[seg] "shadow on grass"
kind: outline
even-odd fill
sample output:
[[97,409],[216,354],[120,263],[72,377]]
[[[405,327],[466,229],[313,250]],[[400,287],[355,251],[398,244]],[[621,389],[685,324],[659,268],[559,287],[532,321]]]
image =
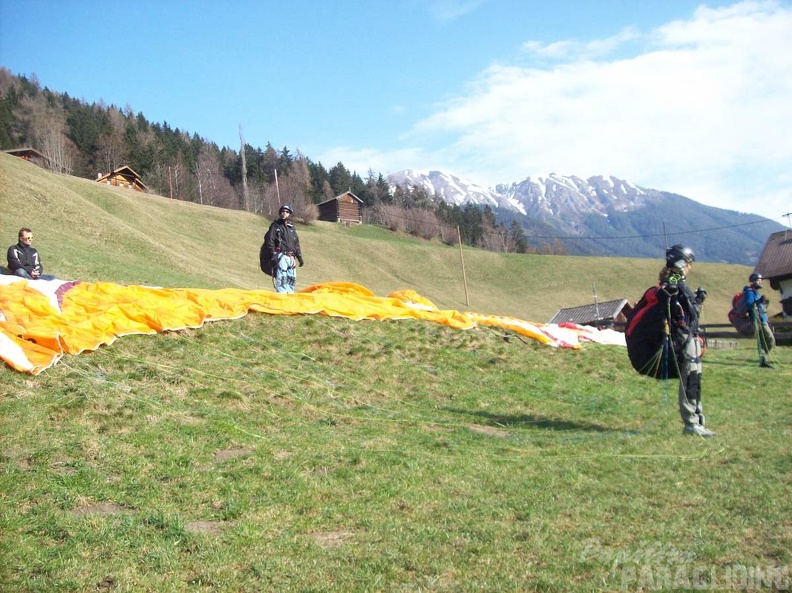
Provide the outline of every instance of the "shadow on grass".
[[484,411],[472,411],[453,408],[445,408],[448,412],[465,416],[469,418],[478,417],[487,425],[495,427],[507,428],[521,428],[550,430],[563,432],[584,431],[601,433],[620,432],[620,429],[603,426],[599,424],[553,419],[541,416],[530,414],[510,415],[496,414]]
[[734,367],[753,366],[758,365],[758,358],[754,360],[746,359],[745,361],[741,361],[737,360],[727,361],[709,360],[705,358],[703,363],[709,366]]

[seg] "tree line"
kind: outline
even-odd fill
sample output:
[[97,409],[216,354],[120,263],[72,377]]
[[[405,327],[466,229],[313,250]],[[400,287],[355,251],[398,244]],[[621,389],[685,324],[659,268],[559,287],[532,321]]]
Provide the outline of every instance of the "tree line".
[[[452,245],[459,239],[466,244],[494,251],[532,253],[519,222],[513,220],[510,226],[497,222],[494,212],[488,207],[450,205],[419,187],[392,187],[382,174],[369,170],[364,178],[339,163],[329,168],[286,146],[278,150],[269,143],[262,149],[246,143],[240,127],[240,150],[220,146],[208,139],[170,126],[167,122],[154,123],[128,106],[122,108],[99,101],[91,104],[41,86],[36,76],[15,75],[4,67],[0,67],[0,149],[31,147],[43,154],[48,168],[55,172],[93,179],[127,165],[138,174],[152,193],[172,198],[225,208],[246,210],[270,217],[276,216],[280,202],[289,202],[307,224],[318,218],[317,204],[351,190],[364,204],[364,222],[383,226],[430,240],[437,239]],[[557,245],[540,248],[544,253],[556,253],[564,247]]]

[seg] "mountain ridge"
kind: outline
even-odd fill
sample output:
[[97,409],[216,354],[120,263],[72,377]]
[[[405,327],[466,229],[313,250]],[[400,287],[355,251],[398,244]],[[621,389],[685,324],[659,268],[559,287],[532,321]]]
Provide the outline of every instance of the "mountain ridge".
[[733,211],[701,204],[685,196],[640,186],[612,175],[597,175],[586,179],[552,173],[545,177],[527,178],[522,181],[498,185],[493,189],[485,188],[465,178],[441,171],[424,171],[408,169],[389,175],[387,180],[393,185],[424,188],[429,195],[458,206],[488,206],[493,209],[499,222],[508,223],[517,219],[531,247],[538,248],[551,242],[562,245],[566,253],[573,255],[593,255],[655,257],[671,243],[685,243],[693,248],[699,258],[717,262],[753,265],[758,260],[768,235],[785,227],[758,215]]

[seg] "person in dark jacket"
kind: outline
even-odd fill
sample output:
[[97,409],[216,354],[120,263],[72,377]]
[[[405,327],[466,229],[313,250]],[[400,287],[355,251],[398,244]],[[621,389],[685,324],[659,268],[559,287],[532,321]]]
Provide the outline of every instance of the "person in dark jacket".
[[749,285],[745,286],[743,290],[745,301],[751,321],[755,330],[760,360],[760,367],[774,368],[770,361],[770,351],[775,345],[775,336],[769,325],[769,319],[766,310],[768,300],[766,296],[758,294],[763,286],[763,279],[760,273],[752,273],[749,278]]
[[18,234],[18,243],[9,247],[7,253],[8,268],[15,275],[30,280],[40,279],[43,280],[52,280],[56,277],[43,274],[43,267],[37,250],[31,246],[33,235],[31,230],[27,228],[21,228]]
[[684,425],[683,434],[710,437],[717,434],[706,427],[701,400],[702,354],[702,341],[700,337],[699,320],[700,310],[706,297],[706,291],[700,287],[695,293],[686,284],[686,276],[690,270],[695,259],[695,255],[691,248],[681,245],[674,245],[666,251],[666,266],[660,271],[658,297],[666,300],[669,317],[669,327],[679,372],[679,390],[678,397],[679,409]]
[[289,204],[282,204],[279,210],[279,218],[272,223],[267,234],[267,248],[273,255],[273,267],[276,271],[274,275],[276,292],[281,293],[293,293],[296,285],[296,266],[302,267],[304,263],[299,240],[296,230],[290,220],[293,210]]

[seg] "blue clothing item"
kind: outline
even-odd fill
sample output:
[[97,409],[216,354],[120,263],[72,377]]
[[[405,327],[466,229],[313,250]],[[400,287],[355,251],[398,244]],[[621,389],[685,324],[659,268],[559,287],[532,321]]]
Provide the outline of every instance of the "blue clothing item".
[[749,285],[744,287],[743,291],[746,304],[749,313],[751,317],[752,321],[756,321],[758,315],[758,321],[761,323],[768,323],[769,320],[763,298],[752,286]]
[[277,267],[275,277],[275,288],[277,293],[294,293],[296,282],[296,262],[294,256],[283,253],[279,253],[277,257]]
[[769,354],[776,344],[775,336],[769,325],[769,320],[764,299],[752,285],[748,285],[743,288],[745,301],[747,306],[751,321],[755,329],[757,338],[757,347],[759,352],[760,362],[760,366],[768,366],[769,362]]
[[46,275],[42,274],[35,278],[34,278],[23,268],[18,268],[14,273],[14,275],[28,280],[43,280],[48,281],[57,279],[56,277],[51,275]]

